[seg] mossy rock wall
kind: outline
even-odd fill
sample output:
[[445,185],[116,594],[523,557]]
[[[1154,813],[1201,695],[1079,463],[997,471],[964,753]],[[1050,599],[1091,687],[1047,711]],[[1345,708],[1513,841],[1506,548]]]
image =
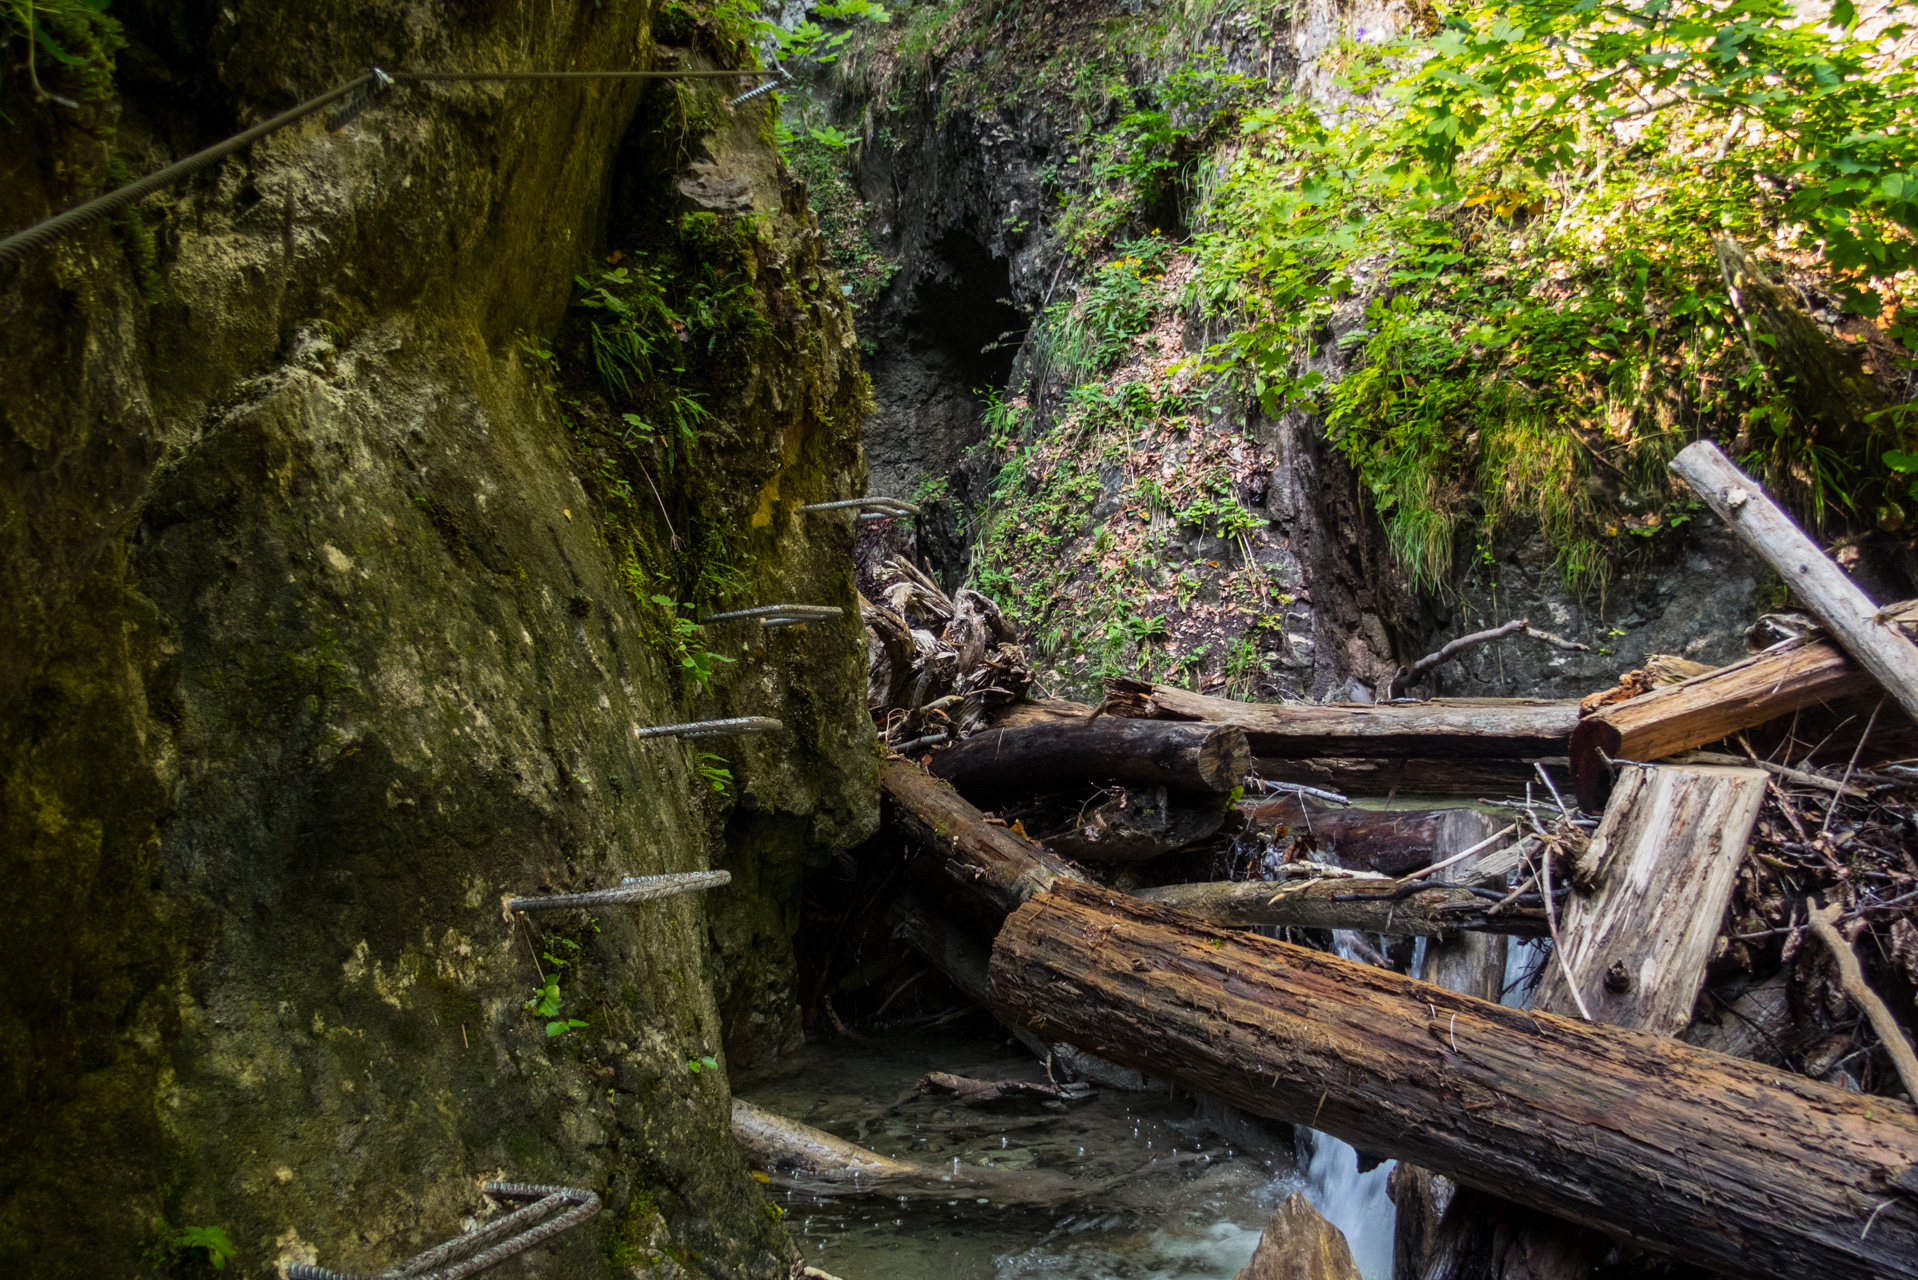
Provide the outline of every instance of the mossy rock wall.
[[[576,272],[600,254],[616,173],[650,137],[638,86],[403,88],[335,135],[311,118],[150,202],[166,296],[151,307],[112,228],[93,228],[0,283],[0,893],[0,922],[19,943],[0,1017],[0,1272],[44,1277],[208,1273],[204,1252],[163,1247],[181,1227],[220,1227],[238,1250],[224,1275],[267,1276],[294,1259],[374,1271],[461,1230],[487,1177],[593,1187],[607,1212],[544,1249],[526,1275],[786,1275],[795,1254],[729,1138],[726,1072],[688,1064],[772,1055],[795,1038],[790,941],[801,869],[868,834],[878,817],[858,620],[708,641],[739,658],[706,692],[687,684],[614,562],[575,435],[527,346],[559,334]],[[298,9],[238,0],[225,6],[115,5],[129,32],[117,102],[89,108],[91,135],[32,98],[10,64],[0,90],[9,148],[27,156],[0,197],[0,225],[18,227],[85,197],[104,176],[111,119],[137,173],[330,87],[372,61],[408,67],[622,67],[655,60],[650,5],[572,0],[534,7],[337,1]],[[730,213],[757,213],[760,295],[770,317],[697,462],[734,508],[752,596],[851,605],[849,523],[797,514],[797,504],[864,491],[856,430],[865,395],[844,303],[824,272],[802,197],[764,143],[764,101],[731,116],[716,105],[657,167],[721,177]],[[622,876],[711,866],[733,869],[735,885],[709,894],[507,925],[501,895],[610,886]],[[725,744],[731,794],[710,796],[685,744],[634,740],[634,728],[688,717],[778,716],[786,732]],[[554,965],[559,957],[565,1034],[522,1007]]]

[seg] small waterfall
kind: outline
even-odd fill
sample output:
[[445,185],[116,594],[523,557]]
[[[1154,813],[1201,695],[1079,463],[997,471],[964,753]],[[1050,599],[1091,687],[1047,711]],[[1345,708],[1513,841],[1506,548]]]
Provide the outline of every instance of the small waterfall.
[[[1357,1151],[1350,1144],[1322,1132],[1302,1128],[1302,1135],[1311,1150],[1301,1189],[1319,1212],[1345,1235],[1364,1280],[1391,1280],[1396,1210],[1387,1193],[1387,1179],[1396,1162],[1387,1160],[1368,1173],[1359,1173]],[[1342,958],[1355,959],[1348,935],[1338,930],[1334,935],[1335,949]],[[1423,948],[1415,953],[1414,972],[1423,963]]]
[[1387,1161],[1368,1173],[1359,1174],[1357,1152],[1352,1146],[1328,1134],[1306,1129],[1305,1136],[1312,1149],[1301,1189],[1322,1215],[1345,1235],[1364,1280],[1391,1280],[1395,1210],[1386,1190],[1387,1177],[1397,1162]]

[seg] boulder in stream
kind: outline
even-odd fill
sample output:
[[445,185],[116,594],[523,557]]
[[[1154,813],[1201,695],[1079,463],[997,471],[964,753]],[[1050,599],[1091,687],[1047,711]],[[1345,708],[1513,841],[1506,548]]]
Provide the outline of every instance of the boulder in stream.
[[1274,1211],[1249,1262],[1237,1275],[1234,1280],[1361,1280],[1361,1275],[1343,1233],[1319,1214],[1302,1193],[1294,1193]]

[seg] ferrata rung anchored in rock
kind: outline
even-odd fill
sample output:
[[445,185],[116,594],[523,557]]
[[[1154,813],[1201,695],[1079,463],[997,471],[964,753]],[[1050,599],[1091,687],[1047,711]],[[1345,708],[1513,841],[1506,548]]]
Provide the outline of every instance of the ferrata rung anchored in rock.
[[[487,1184],[484,1193],[499,1199],[535,1201],[524,1207],[379,1273],[380,1277],[406,1276],[416,1280],[458,1280],[485,1272],[532,1247],[597,1215],[601,1204],[596,1194],[587,1190],[555,1186],[519,1184]],[[285,1269],[289,1280],[379,1280],[362,1274],[337,1272],[311,1264],[295,1263]]]
[[922,510],[918,506],[900,499],[881,497],[868,497],[802,505],[798,510],[802,512],[825,512],[858,508],[864,510],[887,515],[920,515]]
[[709,870],[645,876],[624,877],[620,887],[596,891],[528,897],[509,897],[503,900],[507,915],[516,912],[612,905],[665,897],[727,885],[732,879],[729,871]]
[[699,620],[701,626],[723,621],[759,618],[765,627],[801,625],[811,621],[822,621],[844,617],[848,611],[841,607],[794,604],[783,604],[757,607],[708,615]]
[[783,724],[776,718],[752,716],[639,728],[634,729],[634,736],[641,739],[672,737],[686,739],[772,732],[783,730]]

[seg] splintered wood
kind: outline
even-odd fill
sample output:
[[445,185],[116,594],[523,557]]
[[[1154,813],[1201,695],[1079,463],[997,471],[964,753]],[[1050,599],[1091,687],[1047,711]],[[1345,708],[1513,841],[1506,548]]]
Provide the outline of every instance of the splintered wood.
[[[1575,789],[1584,808],[1598,809],[1610,773],[1606,760],[1651,761],[1707,744],[1807,708],[1829,705],[1868,694],[1878,687],[1872,677],[1828,637],[1789,643],[1628,700],[1603,706],[1580,721],[1572,736],[1570,750]],[[1918,602],[1907,602],[1885,610],[1904,628],[1918,626]]]
[[1573,1011],[1572,982],[1594,1019],[1668,1036],[1682,1031],[1689,1022],[1764,793],[1767,774],[1754,768],[1625,767],[1599,827],[1572,874],[1593,891],[1572,894],[1560,923],[1563,964],[1549,967],[1539,987],[1537,1007],[1563,1014]]

